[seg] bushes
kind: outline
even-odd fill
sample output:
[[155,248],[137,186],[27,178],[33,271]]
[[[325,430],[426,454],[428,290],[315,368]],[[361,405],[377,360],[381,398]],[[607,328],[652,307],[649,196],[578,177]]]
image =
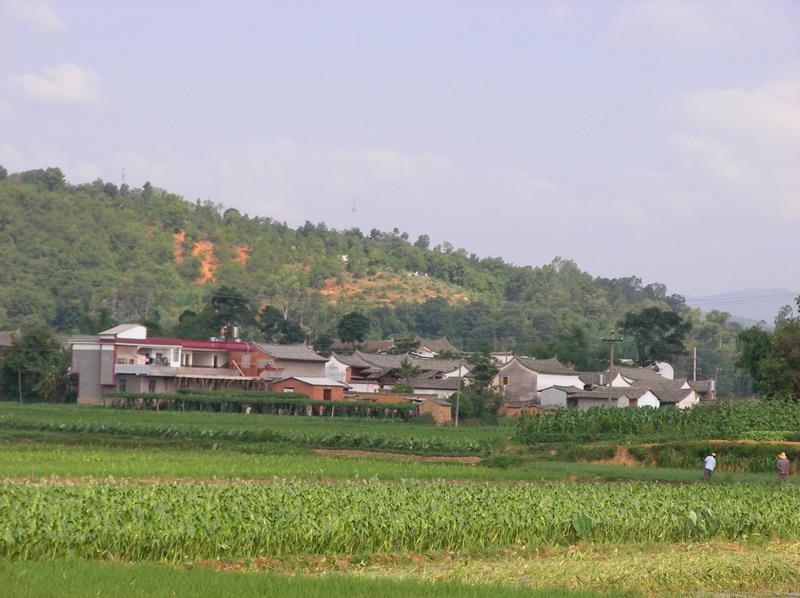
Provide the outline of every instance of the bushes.
[[416,411],[416,406],[410,403],[388,404],[363,401],[321,401],[308,399],[306,395],[294,393],[231,391],[210,391],[204,392],[184,390],[177,394],[153,393],[114,392],[107,395],[110,399],[115,399],[114,406],[124,408],[133,408],[138,400],[160,409],[199,410],[244,412],[248,406],[256,413],[273,413],[289,415],[310,415],[376,417],[412,416]]

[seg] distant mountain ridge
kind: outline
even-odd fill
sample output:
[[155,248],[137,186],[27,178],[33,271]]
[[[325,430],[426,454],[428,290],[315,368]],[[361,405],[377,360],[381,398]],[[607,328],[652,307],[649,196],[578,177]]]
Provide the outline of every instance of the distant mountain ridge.
[[785,288],[749,288],[702,296],[686,297],[686,303],[691,307],[699,308],[706,312],[713,310],[727,311],[733,315],[735,319],[744,325],[753,325],[761,321],[765,322],[769,327],[773,326],[774,319],[779,309],[785,305],[795,307],[795,299],[800,292]]

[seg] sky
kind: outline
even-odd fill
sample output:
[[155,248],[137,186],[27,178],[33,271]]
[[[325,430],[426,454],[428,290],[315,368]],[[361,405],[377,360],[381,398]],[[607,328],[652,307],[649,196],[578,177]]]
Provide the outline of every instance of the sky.
[[746,288],[800,288],[800,2],[724,0],[495,2],[240,2],[0,0],[0,164],[13,171],[58,165],[73,184],[101,179],[139,187],[146,181],[192,200],[205,199],[297,226],[308,220],[344,230],[355,220],[361,231],[401,229],[414,240],[421,233],[482,256],[498,256],[518,265],[542,265],[561,255],[595,276],[637,276],[689,296]]

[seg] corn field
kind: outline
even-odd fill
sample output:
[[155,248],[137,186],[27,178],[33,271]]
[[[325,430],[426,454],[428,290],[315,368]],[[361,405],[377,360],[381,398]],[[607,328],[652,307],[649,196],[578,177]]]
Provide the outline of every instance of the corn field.
[[691,409],[661,408],[657,409],[643,408],[610,409],[598,408],[581,411],[569,409],[557,410],[540,415],[520,417],[516,424],[514,435],[516,441],[530,443],[568,441],[585,441],[627,438],[699,438],[732,439],[748,437],[755,431],[800,431],[800,403],[794,401],[772,400],[751,401],[721,401],[715,404],[699,405]]
[[339,484],[295,481],[226,484],[48,483],[0,484],[0,556],[19,560],[64,557],[182,560],[208,558],[239,558],[323,553],[354,554],[451,550],[463,551],[526,546],[566,545],[582,541],[605,543],[695,541],[713,539],[734,540],[757,537],[800,538],[800,489],[775,485],[708,485],[662,486],[639,483],[597,485],[566,483],[498,485],[407,482],[389,483],[372,480]]

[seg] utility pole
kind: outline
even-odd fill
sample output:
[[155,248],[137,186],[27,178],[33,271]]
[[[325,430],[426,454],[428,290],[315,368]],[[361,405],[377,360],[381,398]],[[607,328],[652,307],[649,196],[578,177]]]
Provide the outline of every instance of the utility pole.
[[462,381],[463,359],[463,354],[459,360],[458,383],[458,390],[456,396],[456,407],[455,414],[454,427],[458,427],[459,419],[460,398],[460,394],[462,390]]
[[614,363],[615,343],[624,340],[623,336],[616,337],[614,331],[612,330],[608,338],[601,338],[602,342],[610,342],[610,354],[608,388],[608,406],[612,407],[612,387]]
[[21,370],[19,366],[18,367],[18,388],[19,402],[22,403],[23,401],[22,395],[21,374]]
[[697,379],[697,349],[696,344],[693,348],[693,355],[692,360],[693,358],[692,371],[692,379],[695,383]]

